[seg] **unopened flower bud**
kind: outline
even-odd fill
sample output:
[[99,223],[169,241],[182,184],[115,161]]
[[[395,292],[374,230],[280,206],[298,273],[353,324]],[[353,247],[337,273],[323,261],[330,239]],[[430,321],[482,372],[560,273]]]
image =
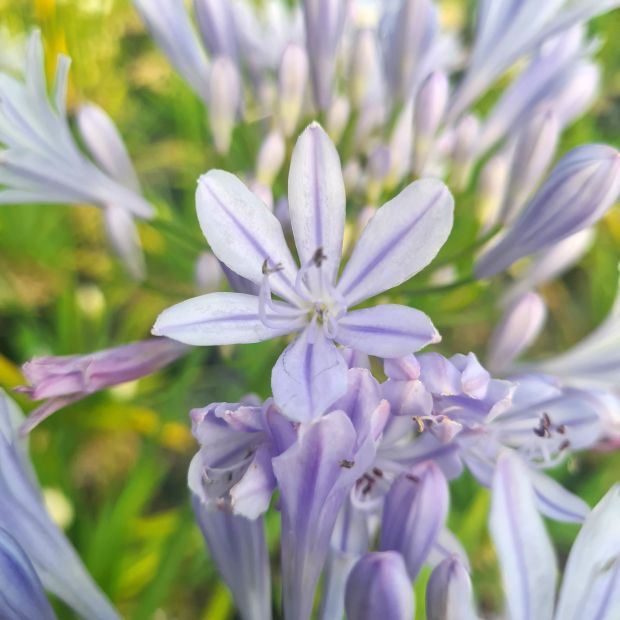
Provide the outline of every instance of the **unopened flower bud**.
[[477,206],[481,227],[482,234],[486,232],[490,229],[497,223],[501,206],[504,200],[507,185],[510,166],[510,155],[503,151],[490,158],[483,168],[478,181],[477,194]]
[[284,50],[279,71],[279,119],[282,130],[286,136],[292,136],[299,121],[303,103],[304,95],[308,79],[308,60],[306,51],[298,45],[291,44]]
[[195,271],[195,278],[196,288],[202,293],[207,293],[216,291],[220,289],[223,277],[223,272],[220,263],[213,253],[207,251],[200,254],[196,262]]
[[260,148],[257,159],[256,174],[256,178],[258,182],[266,186],[272,185],[284,161],[286,153],[286,147],[284,139],[279,131],[271,131],[264,140]]
[[372,87],[372,82],[378,69],[378,56],[377,41],[375,31],[369,28],[359,30],[356,34],[351,51],[350,70],[350,91],[351,101],[355,109],[359,108],[369,94]]
[[238,44],[233,15],[230,0],[194,0],[194,10],[201,36],[206,48],[213,57],[222,56],[227,56],[236,63],[238,62]]
[[599,219],[616,200],[620,191],[620,155],[616,149],[603,145],[587,145],[573,149],[561,159],[538,191],[525,207],[507,234],[478,260],[475,271],[478,278],[488,277],[505,269],[520,258],[545,249],[587,227]]
[[474,115],[466,115],[459,123],[455,131],[455,138],[452,153],[452,175],[455,186],[460,190],[464,190],[468,183],[476,151],[476,142],[480,132],[480,122]]
[[409,620],[414,617],[415,604],[412,585],[408,576],[405,564],[401,555],[392,551],[368,553],[355,564],[347,580],[345,595],[345,604],[347,617],[356,620],[375,620],[379,617],[383,620]]
[[458,556],[452,556],[444,560],[435,567],[428,582],[426,596],[426,612],[428,620],[474,620],[477,616],[474,606],[471,581],[467,570]]
[[218,153],[226,154],[229,150],[236,117],[240,105],[241,87],[239,73],[233,61],[229,57],[221,56],[214,60],[211,66],[209,78],[209,119],[215,147]]
[[445,113],[449,94],[449,84],[447,76],[442,71],[435,71],[428,76],[422,84],[416,98],[414,116],[415,135],[414,158],[416,172],[421,172],[426,162],[434,138]]
[[550,109],[534,118],[524,129],[517,138],[513,154],[506,197],[502,206],[501,219],[503,223],[511,223],[540,181],[552,160],[556,151],[560,130],[560,124],[556,113]]
[[533,343],[540,333],[545,322],[547,313],[546,306],[543,299],[536,292],[528,292],[521,298],[517,300],[507,310],[491,336],[487,358],[487,367],[498,375],[509,368],[514,360]]
[[347,125],[351,109],[350,103],[346,97],[341,96],[334,99],[330,106],[327,116],[326,127],[328,133],[333,142],[337,144],[340,140]]

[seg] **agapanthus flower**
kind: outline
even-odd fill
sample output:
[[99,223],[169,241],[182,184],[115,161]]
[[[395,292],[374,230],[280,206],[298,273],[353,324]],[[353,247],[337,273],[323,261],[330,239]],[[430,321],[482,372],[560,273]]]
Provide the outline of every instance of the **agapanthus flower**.
[[48,94],[44,69],[43,50],[39,31],[33,31],[28,41],[26,60],[23,76],[15,77],[6,73],[0,73],[0,90],[2,94],[0,105],[0,142],[4,147],[0,152],[0,204],[29,203],[48,203],[93,204],[104,209],[107,228],[114,247],[127,263],[130,272],[137,277],[143,276],[143,265],[132,217],[149,218],[153,217],[153,208],[143,196],[125,148],[112,122],[101,109],[91,106],[83,107],[79,117],[79,124],[85,141],[97,165],[88,159],[79,149],[69,127],[66,108],[66,92],[70,59],[63,55],[59,56],[51,98]]
[[165,367],[187,352],[187,347],[176,341],[165,339],[150,339],[82,355],[52,356],[36,357],[23,365],[23,372],[30,385],[16,389],[29,395],[33,400],[46,399],[46,402],[33,411],[28,417],[22,428],[22,433],[27,433],[52,414],[62,408],[102,389],[137,379],[153,373]]
[[[259,294],[217,293],[188,300],[161,313],[152,332],[194,345],[208,345],[255,342],[290,333],[301,332],[282,354],[272,373],[272,389],[277,404],[289,418],[303,422],[321,415],[346,389],[346,365],[334,342],[380,357],[399,357],[440,339],[428,316],[415,309],[391,304],[349,311],[350,307],[404,282],[430,262],[445,241],[452,226],[453,199],[444,184],[431,178],[415,182],[377,211],[364,230],[341,275],[336,282],[341,255],[345,218],[345,194],[338,153],[319,125],[313,124],[300,137],[292,155],[289,179],[289,211],[301,268],[296,266],[277,218],[234,175],[214,169],[199,179],[197,210],[202,229],[215,255],[234,272],[260,285]],[[281,299],[272,300],[272,292]]]
[[[16,406],[4,393],[0,391],[0,530],[7,530],[27,556],[43,586],[64,601],[82,617],[97,620],[118,620],[119,616],[89,575],[75,551],[60,529],[54,523],[48,514],[36,483],[32,466],[28,459],[26,446],[17,431],[23,421],[23,416]],[[0,593],[0,610],[3,597]]]

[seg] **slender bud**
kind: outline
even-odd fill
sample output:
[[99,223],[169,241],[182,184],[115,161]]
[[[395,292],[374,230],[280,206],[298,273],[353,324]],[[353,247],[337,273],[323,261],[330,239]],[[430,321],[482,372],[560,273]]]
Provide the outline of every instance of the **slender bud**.
[[330,106],[332,95],[332,89],[337,53],[343,29],[348,3],[342,0],[303,0],[304,21],[306,34],[306,47],[308,51],[311,78],[315,103],[319,110],[327,110]]
[[487,367],[496,374],[501,373],[510,367],[513,361],[535,341],[545,323],[547,311],[544,301],[536,292],[529,292],[519,299],[507,310],[491,336],[487,358]]
[[274,130],[269,133],[264,140],[260,148],[257,159],[256,172],[256,178],[258,182],[266,186],[270,187],[273,183],[284,162],[286,151],[286,147],[284,139],[280,132]]
[[449,84],[447,76],[442,71],[434,71],[423,82],[416,98],[414,122],[415,131],[414,162],[416,172],[419,173],[423,170],[432,146],[432,142],[443,118],[446,109],[449,93]]
[[478,278],[488,277],[505,269],[518,259],[547,248],[597,221],[616,200],[620,191],[620,155],[614,148],[603,145],[585,145],[572,150],[561,159],[542,186],[525,207],[508,233],[477,261],[476,274]]
[[404,561],[400,554],[392,551],[368,553],[356,563],[347,580],[345,596],[346,617],[357,620],[375,620],[379,617],[383,620],[410,620],[414,617],[415,605],[412,585],[409,579]]
[[473,603],[472,586],[468,572],[459,557],[455,555],[444,560],[434,568],[428,583],[426,594],[426,612],[428,620],[474,620],[477,616]]
[[556,151],[560,132],[560,124],[556,113],[550,109],[534,118],[523,130],[517,138],[513,155],[509,178],[509,182],[500,217],[503,223],[512,223],[521,208],[537,186],[552,160]]
[[286,136],[290,136],[294,133],[300,118],[308,76],[308,60],[306,51],[298,45],[291,44],[284,51],[279,70],[279,96],[278,100],[279,110],[279,120],[282,130]]
[[477,207],[482,233],[487,232],[497,223],[501,207],[504,199],[509,178],[510,160],[509,154],[503,151],[490,158],[481,171],[478,182],[477,193]]
[[194,11],[204,45],[213,57],[226,56],[238,64],[238,44],[231,4],[228,0],[194,0]]
[[468,183],[472,167],[476,154],[476,145],[480,132],[480,122],[476,117],[470,114],[464,117],[457,126],[455,132],[455,138],[452,151],[452,175],[455,186],[460,190],[464,190]]
[[226,154],[229,150],[236,117],[240,105],[241,93],[240,77],[234,62],[227,57],[220,57],[215,59],[211,66],[209,78],[209,119],[215,147],[218,153]]
[[350,96],[353,107],[357,109],[361,106],[371,91],[373,80],[378,70],[378,55],[377,42],[375,30],[368,28],[357,31],[351,51],[350,70]]
[[331,104],[328,111],[326,125],[326,129],[330,137],[334,143],[338,143],[340,140],[347,125],[349,119],[351,107],[348,99],[344,96],[339,96],[334,99]]
[[601,78],[600,68],[595,63],[583,61],[572,70],[569,78],[562,88],[553,99],[552,104],[556,110],[562,127],[566,126],[583,114],[592,104],[598,94]]

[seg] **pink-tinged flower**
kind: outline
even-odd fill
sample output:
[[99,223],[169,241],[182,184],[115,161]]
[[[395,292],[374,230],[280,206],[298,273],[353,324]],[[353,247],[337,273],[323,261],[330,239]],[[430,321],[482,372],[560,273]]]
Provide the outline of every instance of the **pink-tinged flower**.
[[301,332],[280,357],[272,373],[273,398],[288,418],[306,422],[321,415],[347,389],[346,364],[334,342],[380,357],[399,357],[440,339],[429,318],[418,310],[399,305],[388,304],[352,311],[348,308],[402,283],[429,264],[445,241],[452,227],[453,199],[444,184],[431,178],[414,182],[377,211],[364,230],[339,280],[336,281],[341,257],[345,219],[345,192],[337,150],[319,125],[313,123],[299,138],[292,156],[289,178],[289,209],[301,270],[295,263],[278,220],[234,175],[216,169],[201,177],[197,193],[197,211],[202,229],[215,255],[233,271],[260,286],[259,294],[215,293],[190,299],[164,311],[157,319],[152,332],[194,345],[210,345],[257,342],[290,333]]
[[23,366],[23,372],[30,385],[22,387],[16,390],[27,394],[34,400],[46,399],[46,402],[32,412],[28,417],[22,428],[22,432],[26,433],[30,431],[42,421],[58,410],[91,394],[105,388],[137,379],[153,373],[165,367],[181,356],[187,351],[187,347],[175,341],[167,339],[150,339],[143,341],[82,355],[50,356],[34,358]]

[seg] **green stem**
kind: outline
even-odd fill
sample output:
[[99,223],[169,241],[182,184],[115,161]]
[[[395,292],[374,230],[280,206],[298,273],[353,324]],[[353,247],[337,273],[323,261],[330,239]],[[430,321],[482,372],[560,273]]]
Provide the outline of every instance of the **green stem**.
[[486,233],[477,239],[470,245],[450,256],[434,262],[432,265],[432,270],[434,271],[469,255],[479,248],[485,245],[489,241],[496,236],[501,229],[501,225],[497,224]]
[[184,245],[185,247],[193,252],[201,252],[205,250],[206,244],[202,241],[195,237],[184,228],[173,221],[156,218],[147,222],[147,224],[151,226],[157,231],[174,237]]
[[476,279],[473,274],[468,275],[468,276],[448,284],[434,287],[407,290],[407,294],[415,296],[421,296],[440,293],[448,292],[466,285],[475,283]]

